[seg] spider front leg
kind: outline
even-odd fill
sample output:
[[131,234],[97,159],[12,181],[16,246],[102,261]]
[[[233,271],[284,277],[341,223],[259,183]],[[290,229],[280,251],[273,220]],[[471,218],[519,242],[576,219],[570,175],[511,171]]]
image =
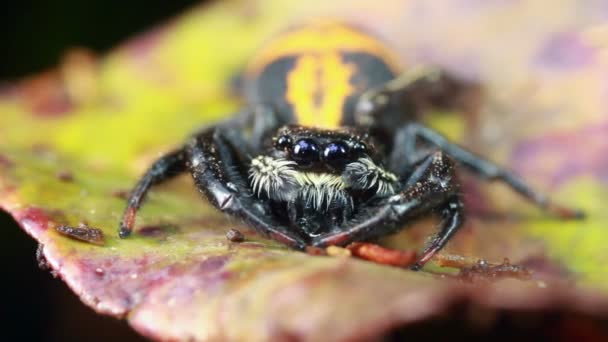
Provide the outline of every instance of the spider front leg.
[[319,247],[324,247],[330,245],[346,245],[351,242],[371,240],[400,230],[409,221],[437,210],[441,211],[443,218],[437,234],[426,248],[422,252],[414,268],[419,268],[429,261],[435,253],[442,249],[463,223],[464,217],[459,194],[459,190],[454,171],[454,165],[451,159],[442,152],[438,151],[428,156],[417,167],[411,178],[406,182],[407,186],[400,192],[386,199],[378,205],[357,215],[353,220],[348,222],[335,232],[321,235],[313,239],[312,244]]
[[119,227],[119,235],[122,239],[128,237],[132,232],[137,212],[145,199],[148,191],[152,186],[163,182],[175,177],[182,172],[186,170],[186,154],[184,149],[179,149],[163,156],[156,161],[152,165],[141,178],[131,193]]
[[584,213],[577,209],[568,208],[551,202],[548,197],[536,191],[521,178],[514,173],[494,163],[483,158],[448,140],[438,132],[419,123],[408,123],[398,130],[395,140],[395,148],[391,158],[391,167],[398,169],[404,167],[404,162],[411,164],[416,162],[415,157],[419,154],[420,148],[419,144],[422,143],[433,148],[439,148],[470,170],[487,179],[501,181],[505,183],[525,198],[542,209],[562,219],[580,219],[584,217]]
[[223,212],[241,219],[263,236],[269,237],[293,248],[303,250],[307,245],[305,241],[300,235],[281,224],[273,217],[268,204],[256,200],[242,172],[245,167],[238,162],[244,158],[240,153],[240,147],[232,140],[232,136],[227,134],[220,128],[214,128],[200,134],[187,145],[189,160],[188,166],[197,187],[214,206]]

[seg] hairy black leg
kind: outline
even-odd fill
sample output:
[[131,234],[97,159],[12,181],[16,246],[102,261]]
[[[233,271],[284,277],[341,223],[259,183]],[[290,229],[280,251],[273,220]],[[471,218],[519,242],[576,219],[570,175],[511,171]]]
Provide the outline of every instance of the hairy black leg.
[[462,221],[462,213],[458,195],[459,189],[455,176],[453,161],[442,152],[438,151],[429,156],[419,164],[413,175],[415,179],[399,193],[386,199],[377,206],[365,212],[358,214],[353,220],[348,222],[336,232],[321,235],[313,239],[312,243],[314,246],[345,245],[351,242],[369,240],[400,230],[407,221],[415,219],[425,214],[433,212],[437,209],[441,209],[444,217],[437,236],[423,252],[422,256],[418,263],[420,267],[443,247],[461,225]]
[[137,212],[145,199],[147,192],[153,186],[176,176],[186,170],[186,156],[183,148],[169,153],[158,159],[145,173],[132,191],[129,198],[127,207],[124,213],[120,224],[119,235],[122,238],[129,236],[133,228]]
[[303,249],[307,246],[303,238],[289,228],[282,225],[273,217],[270,207],[266,203],[259,201],[253,197],[245,179],[243,169],[239,163],[240,147],[231,142],[231,135],[225,134],[221,128],[212,128],[200,134],[187,145],[187,149],[189,160],[189,167],[197,187],[214,206],[226,213],[241,219],[259,233],[297,249]]
[[419,145],[420,142],[440,149],[451,156],[458,162],[474,172],[490,180],[496,180],[504,182],[517,192],[530,201],[546,211],[558,217],[565,219],[579,219],[585,217],[582,211],[561,206],[551,202],[546,196],[534,190],[521,178],[512,172],[467,150],[460,146],[451,142],[439,133],[419,123],[408,123],[397,134],[395,141],[400,144],[394,147],[394,151],[391,157],[391,162],[397,164],[401,158],[410,162],[414,162],[417,155],[420,150]]
[[[378,87],[371,89],[360,96],[355,108],[355,121],[358,126],[368,127],[380,137],[392,137],[395,131],[405,122],[415,121],[428,107],[438,107],[455,108],[466,107],[461,103],[465,90],[474,89],[473,84],[466,84],[451,77],[437,68],[424,66],[414,66],[398,77]],[[390,145],[391,141],[382,141]]]

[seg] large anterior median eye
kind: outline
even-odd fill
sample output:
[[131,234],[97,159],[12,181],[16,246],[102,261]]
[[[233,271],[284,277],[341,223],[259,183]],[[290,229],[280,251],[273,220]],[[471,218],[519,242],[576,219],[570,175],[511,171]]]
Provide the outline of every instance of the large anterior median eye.
[[323,159],[327,165],[335,169],[339,169],[349,162],[350,157],[349,148],[347,144],[343,142],[334,142],[327,144],[323,152]]
[[304,138],[296,141],[293,147],[291,156],[293,160],[297,162],[301,166],[310,166],[315,162],[319,160],[319,148],[315,141],[311,139]]
[[354,152],[358,154],[362,154],[366,153],[368,149],[366,145],[362,142],[356,142],[353,146],[352,148]]

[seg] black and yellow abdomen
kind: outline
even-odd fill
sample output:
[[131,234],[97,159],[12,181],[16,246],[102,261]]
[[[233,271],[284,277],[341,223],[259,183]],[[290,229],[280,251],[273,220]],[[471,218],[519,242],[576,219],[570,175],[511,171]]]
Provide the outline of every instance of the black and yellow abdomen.
[[368,89],[381,85],[395,78],[400,70],[397,57],[384,44],[370,35],[346,25],[332,22],[322,22],[292,30],[277,37],[263,48],[252,60],[245,73],[246,86],[250,103],[270,104],[290,122],[302,125],[332,129],[340,126],[353,124],[353,112],[357,98]]

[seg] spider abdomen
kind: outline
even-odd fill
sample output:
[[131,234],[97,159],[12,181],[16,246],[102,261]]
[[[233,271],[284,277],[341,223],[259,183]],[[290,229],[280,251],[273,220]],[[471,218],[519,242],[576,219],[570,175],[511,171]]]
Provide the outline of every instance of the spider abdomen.
[[284,33],[265,46],[251,61],[244,74],[250,102],[270,104],[277,109],[286,120],[301,125],[334,129],[340,126],[353,124],[355,104],[362,93],[371,88],[382,85],[396,77],[401,70],[399,59],[380,41],[367,33],[337,22],[327,22],[298,28]]

